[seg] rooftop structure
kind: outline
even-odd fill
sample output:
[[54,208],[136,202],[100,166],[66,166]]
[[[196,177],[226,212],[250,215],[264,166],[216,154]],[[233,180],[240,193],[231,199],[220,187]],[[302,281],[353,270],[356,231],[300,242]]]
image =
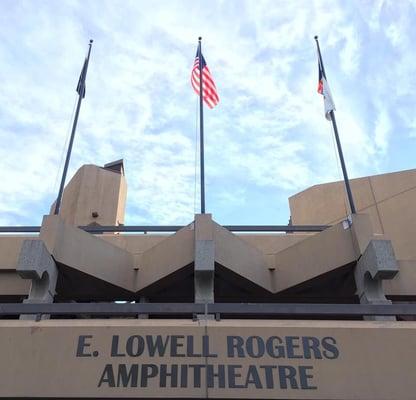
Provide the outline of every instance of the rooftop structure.
[[86,165],[80,168],[65,188],[60,215],[46,215],[40,228],[20,228],[32,233],[7,233],[0,236],[0,342],[1,360],[0,397],[37,398],[167,398],[382,399],[413,399],[416,388],[412,364],[416,354],[416,324],[413,320],[416,291],[416,214],[412,206],[416,201],[416,169],[350,180],[358,212],[348,217],[343,182],[316,185],[290,198],[291,224],[287,226],[223,227],[209,214],[199,214],[186,226],[158,227],[131,227],[123,225],[127,188],[123,164],[121,160],[104,166]]

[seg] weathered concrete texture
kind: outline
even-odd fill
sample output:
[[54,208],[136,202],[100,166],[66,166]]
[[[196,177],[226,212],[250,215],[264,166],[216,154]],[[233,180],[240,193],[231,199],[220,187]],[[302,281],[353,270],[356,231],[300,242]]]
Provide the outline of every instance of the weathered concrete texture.
[[133,256],[128,252],[100,239],[82,230],[65,223],[60,216],[44,216],[40,234],[40,238],[44,241],[47,248],[50,253],[54,258],[56,262],[78,270],[85,273],[112,284],[131,291],[135,292],[135,276]]
[[214,228],[211,214],[200,214],[195,216],[194,228],[195,230],[195,250],[194,273],[195,303],[214,303],[214,283],[215,261],[214,234]]
[[[355,270],[355,278],[357,289],[357,293],[361,303],[372,304],[389,304],[392,302],[387,300],[383,291],[382,280],[387,279],[393,279],[399,272],[397,263],[394,254],[393,248],[390,241],[386,240],[371,240],[363,254],[357,263]],[[395,317],[366,317],[366,319],[379,320],[395,320]]]
[[359,265],[366,266],[366,270],[370,273],[371,278],[379,280],[386,279],[393,279],[399,271],[391,242],[388,240],[371,240],[367,248],[358,263]]
[[[58,270],[54,261],[42,240],[24,240],[21,249],[19,256],[17,268],[17,272],[22,278],[31,280],[31,285],[28,298],[23,302],[38,303],[52,303],[56,292],[55,292],[58,275]],[[37,316],[29,315],[22,315],[19,319],[35,319]],[[45,315],[41,318],[45,319],[49,317]]]
[[53,302],[53,298],[55,294],[56,283],[58,275],[58,271],[54,261],[42,240],[25,240],[22,244],[17,267],[18,274],[23,278],[32,280],[32,286],[30,291],[29,298],[38,300],[41,302]]

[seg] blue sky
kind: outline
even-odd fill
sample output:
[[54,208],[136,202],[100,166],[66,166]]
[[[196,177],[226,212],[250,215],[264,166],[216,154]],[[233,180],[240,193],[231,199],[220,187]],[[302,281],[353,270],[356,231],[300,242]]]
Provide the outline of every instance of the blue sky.
[[199,35],[203,36],[203,52],[217,85],[221,103],[213,110],[205,110],[207,211],[221,224],[285,224],[289,218],[288,197],[314,184],[342,179],[333,144],[331,124],[323,117],[323,98],[316,92],[318,71],[314,35],[319,35],[328,80],[337,109],[336,115],[350,178],[415,168],[416,120],[415,106],[416,80],[416,1],[386,1],[236,1],[28,1],[0,0],[0,225],[39,224],[56,196],[76,93],[75,88],[90,37],[94,42],[87,82],[87,95],[83,103],[70,166],[69,177],[84,163],[101,165],[124,157],[129,190],[125,224],[184,224],[190,222],[199,206],[199,186],[195,194],[196,114],[198,100],[190,85],[190,74]]

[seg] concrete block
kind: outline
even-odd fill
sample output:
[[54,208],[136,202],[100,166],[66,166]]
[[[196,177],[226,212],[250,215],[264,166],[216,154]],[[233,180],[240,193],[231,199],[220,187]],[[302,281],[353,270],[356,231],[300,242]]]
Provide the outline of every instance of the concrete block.
[[215,255],[214,246],[214,240],[196,240],[195,245],[195,271],[202,272],[204,271],[208,272],[214,272],[214,259]]
[[195,215],[195,247],[194,270],[194,295],[196,303],[214,303],[214,283],[215,261],[214,228],[212,219],[210,214]]
[[[361,304],[391,304],[391,301],[386,298],[383,289],[382,281],[386,279],[393,279],[399,271],[397,263],[390,240],[370,240],[360,259],[358,261],[354,272],[357,291]],[[395,320],[395,317],[385,316],[370,316],[363,318],[367,320]]]
[[395,277],[399,271],[391,241],[387,240],[371,240],[369,243],[360,260],[361,263],[365,264],[368,271],[373,279],[391,279]]
[[[18,263],[16,270],[19,275],[24,279],[31,279],[31,285],[28,297],[24,302],[27,303],[52,303],[56,292],[56,286],[58,275],[58,270],[54,261],[42,240],[24,240],[19,254]],[[28,320],[38,319],[36,315],[22,315],[19,319],[30,319]],[[44,315],[41,319],[46,319],[50,316]]]

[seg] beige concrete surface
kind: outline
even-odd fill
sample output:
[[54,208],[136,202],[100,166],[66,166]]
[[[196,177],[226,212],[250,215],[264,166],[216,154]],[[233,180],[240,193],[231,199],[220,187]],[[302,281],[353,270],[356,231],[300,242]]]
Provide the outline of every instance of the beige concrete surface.
[[[356,208],[359,213],[366,213],[370,215],[373,230],[375,234],[385,234],[392,241],[396,256],[400,260],[416,259],[416,245],[414,240],[416,233],[416,214],[413,209],[416,202],[416,169],[406,171],[402,171],[355,179],[351,180],[351,186]],[[345,218],[347,214],[345,190],[343,182],[332,182],[311,187],[289,198],[289,202],[293,224],[332,224]]]
[[276,270],[273,275],[274,281],[274,289],[276,292],[281,291],[340,267],[356,261],[358,257],[354,247],[352,234],[350,228],[345,229],[341,222],[288,248],[276,254],[275,259]]
[[242,276],[269,291],[273,293],[273,288],[267,261],[263,253],[259,251],[257,247],[252,246],[224,228],[215,223],[214,227],[215,231],[214,239],[215,245],[215,261],[237,274]]
[[372,176],[370,178],[371,183],[375,198],[377,202],[381,202],[397,195],[413,189],[416,187],[416,169],[412,169],[410,170],[400,171],[391,173]]
[[[354,216],[352,227],[346,230],[339,224],[321,233],[311,234],[234,234],[215,224],[214,234],[216,262],[228,269],[273,293],[280,291],[326,273],[341,266],[351,263],[360,257],[371,239],[391,239],[396,256],[405,271],[386,286],[396,296],[403,287],[403,295],[412,295],[412,285],[416,288],[416,277],[409,266],[416,260],[416,213],[412,211],[416,200],[416,170],[411,170],[351,180],[357,208],[363,212]],[[65,189],[66,205],[62,212],[65,225],[55,217],[46,218],[40,235],[58,262],[102,280],[133,292],[143,289],[176,272],[194,261],[194,232],[192,223],[175,234],[148,234],[142,235],[116,234],[92,235],[75,228],[72,224],[87,224],[92,210],[101,206],[96,222],[113,225],[121,221],[124,210],[127,189],[124,175],[95,166],[87,165],[80,168]],[[289,199],[293,224],[319,224],[334,223],[345,218],[345,200],[342,181],[314,186],[294,196]],[[33,235],[0,236],[0,271],[14,272],[22,240]],[[21,286],[13,274],[3,274],[2,288],[9,293],[12,287],[21,292]]]
[[415,296],[416,290],[416,260],[398,260],[399,273],[392,280],[383,280],[383,286],[386,296]]
[[[344,218],[350,213],[347,201],[344,183],[343,181],[334,182],[316,185],[294,195],[289,198],[289,205],[293,224],[332,224]],[[377,203],[370,182],[370,177],[365,177],[350,180],[351,187],[357,212],[359,212]]]
[[[335,269],[354,262],[365,249],[369,241],[375,237],[372,233],[371,218],[367,215],[356,214],[353,218],[352,227],[345,229],[342,222],[316,235],[266,235],[263,249],[269,251],[283,249],[273,253],[265,254],[259,250],[262,236],[246,238],[235,235],[214,222],[215,259],[217,263],[272,293],[282,291]],[[194,261],[194,236],[193,223],[173,235],[100,235],[94,236],[65,223],[58,216],[47,216],[44,220],[40,236],[57,262],[125,289],[136,292],[156,283],[162,279],[190,264]],[[13,270],[21,238],[12,238],[9,251],[3,253],[4,264],[9,259],[9,269]],[[15,281],[14,277],[4,275],[4,279]],[[395,286],[396,293],[402,281],[398,280]],[[3,239],[3,247],[7,247],[7,239]],[[375,236],[380,239],[385,236]],[[137,252],[132,253],[126,249]],[[277,242],[282,238],[282,243]]]
[[266,233],[240,233],[234,233],[237,237],[255,247],[265,255],[274,254],[310,237],[311,234],[296,233],[292,234],[278,233],[274,234]]
[[27,239],[33,239],[37,236],[19,235],[14,236],[12,235],[4,235],[0,237],[0,270],[14,270],[16,269],[21,246],[23,241]]
[[110,234],[103,234],[95,236],[101,239],[125,250],[133,254],[141,254],[156,245],[170,236],[174,234],[116,234],[118,235]]
[[[127,185],[124,175],[93,165],[83,165],[75,174],[66,186],[63,195],[60,213],[61,218],[67,223],[76,226],[88,225],[92,223],[96,223],[100,225],[118,225],[124,223],[124,215],[127,191]],[[93,211],[97,213],[98,217],[94,218],[92,215]],[[54,210],[54,205],[51,206],[51,215]]]
[[[171,320],[114,320],[98,320],[0,321],[0,397],[64,397],[178,398],[316,399],[349,400],[413,400],[416,387],[413,364],[416,357],[416,322],[302,321],[238,320],[209,321]],[[169,375],[174,367],[177,371],[176,378]],[[159,348],[153,346],[159,340]],[[195,374],[197,365],[200,375]]]
[[128,290],[134,291],[136,282],[135,281],[134,260],[132,254],[120,248],[102,240],[84,231],[66,223],[58,216],[44,216],[41,230],[39,238],[43,240],[48,250],[55,260],[55,261]]
[[379,211],[382,218],[384,229],[392,241],[397,259],[407,260],[410,259],[416,260],[416,214],[415,210],[416,198],[416,188],[402,193],[398,194],[393,197],[389,198],[378,204]]
[[27,296],[29,292],[31,284],[31,281],[26,279],[21,278],[16,272],[12,271],[0,271],[0,296],[16,296],[18,297],[23,296]]
[[190,264],[194,261],[194,225],[190,224],[157,244],[149,249],[139,258],[137,268],[138,268],[136,285],[135,287],[136,291],[140,290],[150,285],[176,271]]

